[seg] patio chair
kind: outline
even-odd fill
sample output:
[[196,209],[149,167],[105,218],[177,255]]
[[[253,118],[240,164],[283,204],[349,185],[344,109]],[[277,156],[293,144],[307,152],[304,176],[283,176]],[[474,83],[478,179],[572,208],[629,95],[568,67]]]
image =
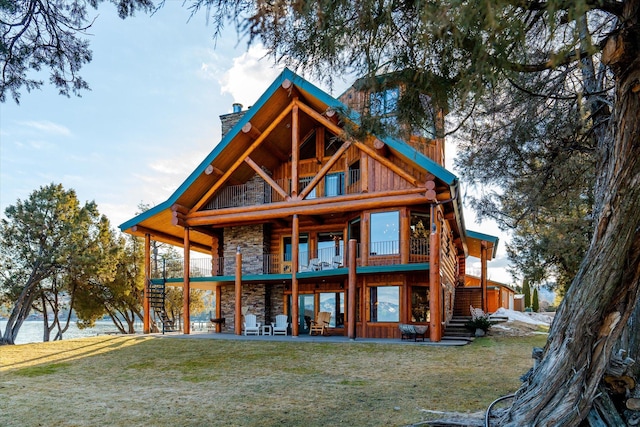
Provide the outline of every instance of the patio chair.
[[273,335],[288,335],[288,328],[289,324],[287,315],[282,314],[276,316],[276,321],[271,323],[272,327],[272,331]]
[[244,330],[244,335],[246,336],[250,334],[259,335],[260,333],[261,322],[256,322],[256,316],[252,314],[247,314],[243,317],[245,317],[245,321],[243,322]]
[[331,268],[335,269],[343,267],[342,266],[342,256],[334,256],[332,260]]
[[302,271],[319,271],[321,270],[319,258],[313,258],[309,260],[309,262],[308,266],[304,267],[304,266],[299,270]]
[[329,322],[331,317],[331,312],[318,312],[315,320],[311,320],[309,335],[313,335],[314,333],[318,333],[323,336],[327,330],[329,326]]

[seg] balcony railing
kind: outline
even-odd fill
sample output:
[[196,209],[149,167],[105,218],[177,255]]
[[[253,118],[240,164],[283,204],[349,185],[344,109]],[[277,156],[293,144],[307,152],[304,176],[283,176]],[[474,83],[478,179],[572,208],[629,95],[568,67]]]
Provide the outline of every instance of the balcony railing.
[[[262,179],[256,179],[244,184],[236,185],[228,185],[221,189],[211,201],[206,204],[205,209],[214,210],[238,207],[246,207],[285,201],[283,196]],[[333,197],[348,194],[356,194],[361,192],[360,169],[354,169],[345,174],[329,174],[330,183],[325,177],[323,184],[318,186],[307,195],[306,199],[313,199],[321,197]],[[286,194],[291,194],[291,179],[280,179],[275,181]],[[310,183],[313,177],[305,177],[300,179],[299,192],[303,191],[306,186]],[[318,193],[322,189],[323,194]]]
[[[259,255],[243,254],[242,261],[242,275],[291,274],[292,263],[290,258],[282,260],[282,254],[267,254]],[[348,267],[348,257],[344,254],[336,254],[336,248],[324,248],[315,253],[299,252],[299,272],[327,271]],[[377,266],[401,264],[401,242],[397,241],[371,242],[366,263],[362,258],[362,244],[357,245],[356,265],[360,267],[365,266]],[[226,276],[234,276],[236,271],[236,256],[230,257],[190,259],[190,278]],[[176,279],[184,277],[184,264],[183,259],[165,260],[156,268],[152,269],[152,278]],[[411,238],[409,244],[409,263],[427,263],[429,256],[428,238]]]

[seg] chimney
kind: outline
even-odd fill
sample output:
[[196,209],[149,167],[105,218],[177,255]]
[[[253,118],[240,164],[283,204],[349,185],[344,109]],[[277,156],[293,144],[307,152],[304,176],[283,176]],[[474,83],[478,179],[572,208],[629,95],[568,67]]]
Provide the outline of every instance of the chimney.
[[234,103],[232,106],[232,113],[221,115],[219,116],[221,121],[221,127],[222,139],[243,116],[247,112],[242,110],[242,104],[238,103]]

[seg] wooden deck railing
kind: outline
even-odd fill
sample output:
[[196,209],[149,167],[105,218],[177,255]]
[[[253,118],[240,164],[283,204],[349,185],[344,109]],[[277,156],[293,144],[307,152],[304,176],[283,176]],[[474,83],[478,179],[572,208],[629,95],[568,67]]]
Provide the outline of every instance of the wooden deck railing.
[[[282,254],[271,254],[257,255],[243,254],[242,261],[242,275],[258,275],[291,273],[291,259],[282,260]],[[325,271],[348,267],[348,257],[344,253],[336,255],[336,248],[324,248],[315,253],[299,252],[299,272],[318,271]],[[236,258],[232,257],[208,258],[196,258],[190,260],[190,278],[225,276],[235,276]],[[398,241],[372,242],[366,264],[365,264],[362,257],[357,257],[357,267],[401,264],[400,247],[402,243]],[[183,259],[165,260],[159,268],[152,269],[152,278],[164,278],[169,279],[182,278],[184,274]],[[427,263],[429,254],[428,239],[412,239],[409,243],[410,248],[409,263]],[[358,254],[362,254],[362,249],[358,243]]]

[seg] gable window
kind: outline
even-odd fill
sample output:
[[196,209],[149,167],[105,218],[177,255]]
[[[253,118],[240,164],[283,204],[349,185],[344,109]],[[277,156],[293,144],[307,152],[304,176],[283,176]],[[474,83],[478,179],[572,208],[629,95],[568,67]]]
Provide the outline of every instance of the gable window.
[[344,194],[344,173],[340,172],[326,175],[325,180],[325,196],[328,197],[336,196]]
[[381,123],[385,125],[395,125],[396,121],[396,116],[400,92],[398,87],[393,87],[376,92],[370,93],[370,116],[379,118]]
[[299,160],[306,160],[316,158],[316,132],[314,131],[306,138],[300,146],[299,155]]
[[349,165],[348,170],[348,185],[352,185],[356,183],[360,180],[360,160],[358,160]]
[[[315,177],[312,176],[308,177],[301,177],[299,180],[299,192],[302,192],[306,187],[313,179]],[[316,197],[316,192],[317,186],[304,198],[307,199],[315,199]]]
[[370,217],[370,255],[382,255],[399,254],[399,211],[390,211],[388,212],[382,212],[372,213]]
[[324,148],[324,157],[329,157],[334,155],[339,149],[343,142],[339,138],[328,132],[325,133]]

